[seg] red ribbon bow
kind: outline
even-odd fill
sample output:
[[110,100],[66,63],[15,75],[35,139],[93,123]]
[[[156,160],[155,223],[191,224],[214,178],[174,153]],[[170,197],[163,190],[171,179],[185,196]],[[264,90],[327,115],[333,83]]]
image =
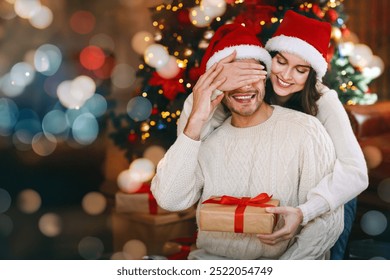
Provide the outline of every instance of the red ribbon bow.
[[244,223],[244,214],[246,206],[263,207],[261,208],[269,207],[273,207],[275,206],[267,203],[271,200],[272,196],[270,196],[266,193],[262,193],[253,198],[247,197],[243,197],[239,198],[225,195],[220,198],[211,198],[201,203],[203,204],[210,203],[226,205],[237,205],[235,212],[234,225],[234,232],[239,233],[243,233]]
[[147,193],[148,195],[148,201],[149,209],[149,213],[155,215],[157,214],[158,207],[157,202],[150,190],[150,184],[146,183],[143,183],[141,187],[134,193]]
[[183,70],[181,69],[177,76],[173,78],[169,79],[162,78],[157,72],[153,72],[151,77],[149,80],[149,84],[153,86],[161,86],[163,90],[163,95],[169,100],[174,100],[179,93],[185,93],[186,91],[184,84],[179,80],[183,77]]

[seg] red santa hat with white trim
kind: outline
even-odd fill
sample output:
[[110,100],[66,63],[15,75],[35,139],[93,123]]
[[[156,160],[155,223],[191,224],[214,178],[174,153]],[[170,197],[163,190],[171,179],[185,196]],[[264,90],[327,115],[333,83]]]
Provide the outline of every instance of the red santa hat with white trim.
[[285,52],[297,55],[309,63],[316,72],[318,80],[321,80],[326,73],[328,65],[327,62],[327,53],[329,45],[331,33],[331,26],[328,22],[324,22],[302,15],[290,10],[288,10],[285,14],[283,19],[275,33],[266,43],[265,47],[268,51]]
[[230,24],[226,24],[219,27],[210,41],[209,45],[205,52],[200,66],[203,71],[207,70],[216,63],[232,53],[236,49],[236,59],[255,59],[264,63],[268,72],[270,71],[272,58],[268,52],[257,37],[255,32],[252,28],[244,26],[235,22]]

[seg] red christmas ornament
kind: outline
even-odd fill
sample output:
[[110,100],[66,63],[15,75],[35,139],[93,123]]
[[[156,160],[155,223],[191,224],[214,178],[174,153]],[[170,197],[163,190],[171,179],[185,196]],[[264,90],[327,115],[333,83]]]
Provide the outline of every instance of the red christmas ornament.
[[188,25],[192,23],[191,22],[189,15],[189,10],[187,9],[182,9],[178,11],[177,16],[178,22],[184,25]]
[[330,22],[331,23],[335,22],[339,16],[337,12],[335,10],[331,9],[332,10],[328,10],[326,14],[326,15]]
[[312,11],[317,17],[322,18],[324,17],[324,14],[322,10],[319,5],[315,4],[313,4],[312,9]]
[[156,115],[160,112],[159,111],[157,107],[158,106],[154,106],[152,109],[151,115]]
[[132,131],[132,132],[129,133],[127,139],[128,137],[128,141],[131,143],[137,142],[136,141],[138,137],[137,134]]
[[327,52],[327,61],[330,62],[334,55],[334,53],[335,49],[333,45],[330,45]]

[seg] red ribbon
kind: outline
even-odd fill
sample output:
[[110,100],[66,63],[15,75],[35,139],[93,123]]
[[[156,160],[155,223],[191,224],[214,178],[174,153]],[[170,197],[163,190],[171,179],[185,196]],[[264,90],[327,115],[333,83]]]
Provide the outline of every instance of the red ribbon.
[[197,234],[196,232],[193,236],[189,237],[181,237],[170,240],[173,242],[179,243],[180,245],[180,251],[176,253],[171,255],[172,256],[166,257],[170,260],[178,260],[187,259],[188,256],[191,251],[191,246],[196,243]]
[[143,183],[141,187],[134,193],[147,193],[148,195],[148,201],[149,209],[149,213],[154,215],[157,214],[158,207],[157,202],[150,190],[150,184],[146,183]]
[[265,193],[262,193],[253,198],[247,197],[243,197],[239,198],[225,195],[220,198],[211,198],[202,202],[202,204],[209,203],[219,204],[226,205],[237,205],[235,212],[234,223],[234,232],[239,233],[243,233],[244,223],[244,214],[246,206],[263,207],[261,208],[270,207],[274,207],[274,205],[268,204],[272,197]]

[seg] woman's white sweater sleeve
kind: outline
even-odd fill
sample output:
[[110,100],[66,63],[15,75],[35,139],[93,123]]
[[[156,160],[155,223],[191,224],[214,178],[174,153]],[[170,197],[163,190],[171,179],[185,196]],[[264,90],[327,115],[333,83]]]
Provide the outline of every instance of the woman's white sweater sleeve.
[[348,116],[345,109],[339,99],[336,92],[324,86],[320,86],[322,96],[318,102],[319,110],[317,117],[325,128],[331,138],[335,148],[336,154],[336,162],[332,173],[322,179],[316,187],[309,192],[308,197],[308,202],[300,207],[304,215],[304,220],[302,225],[324,213],[324,208],[318,207],[318,203],[311,203],[320,198],[327,202],[331,211],[344,204],[365,190],[368,186],[368,176],[366,164],[362,151],[353,132]]

